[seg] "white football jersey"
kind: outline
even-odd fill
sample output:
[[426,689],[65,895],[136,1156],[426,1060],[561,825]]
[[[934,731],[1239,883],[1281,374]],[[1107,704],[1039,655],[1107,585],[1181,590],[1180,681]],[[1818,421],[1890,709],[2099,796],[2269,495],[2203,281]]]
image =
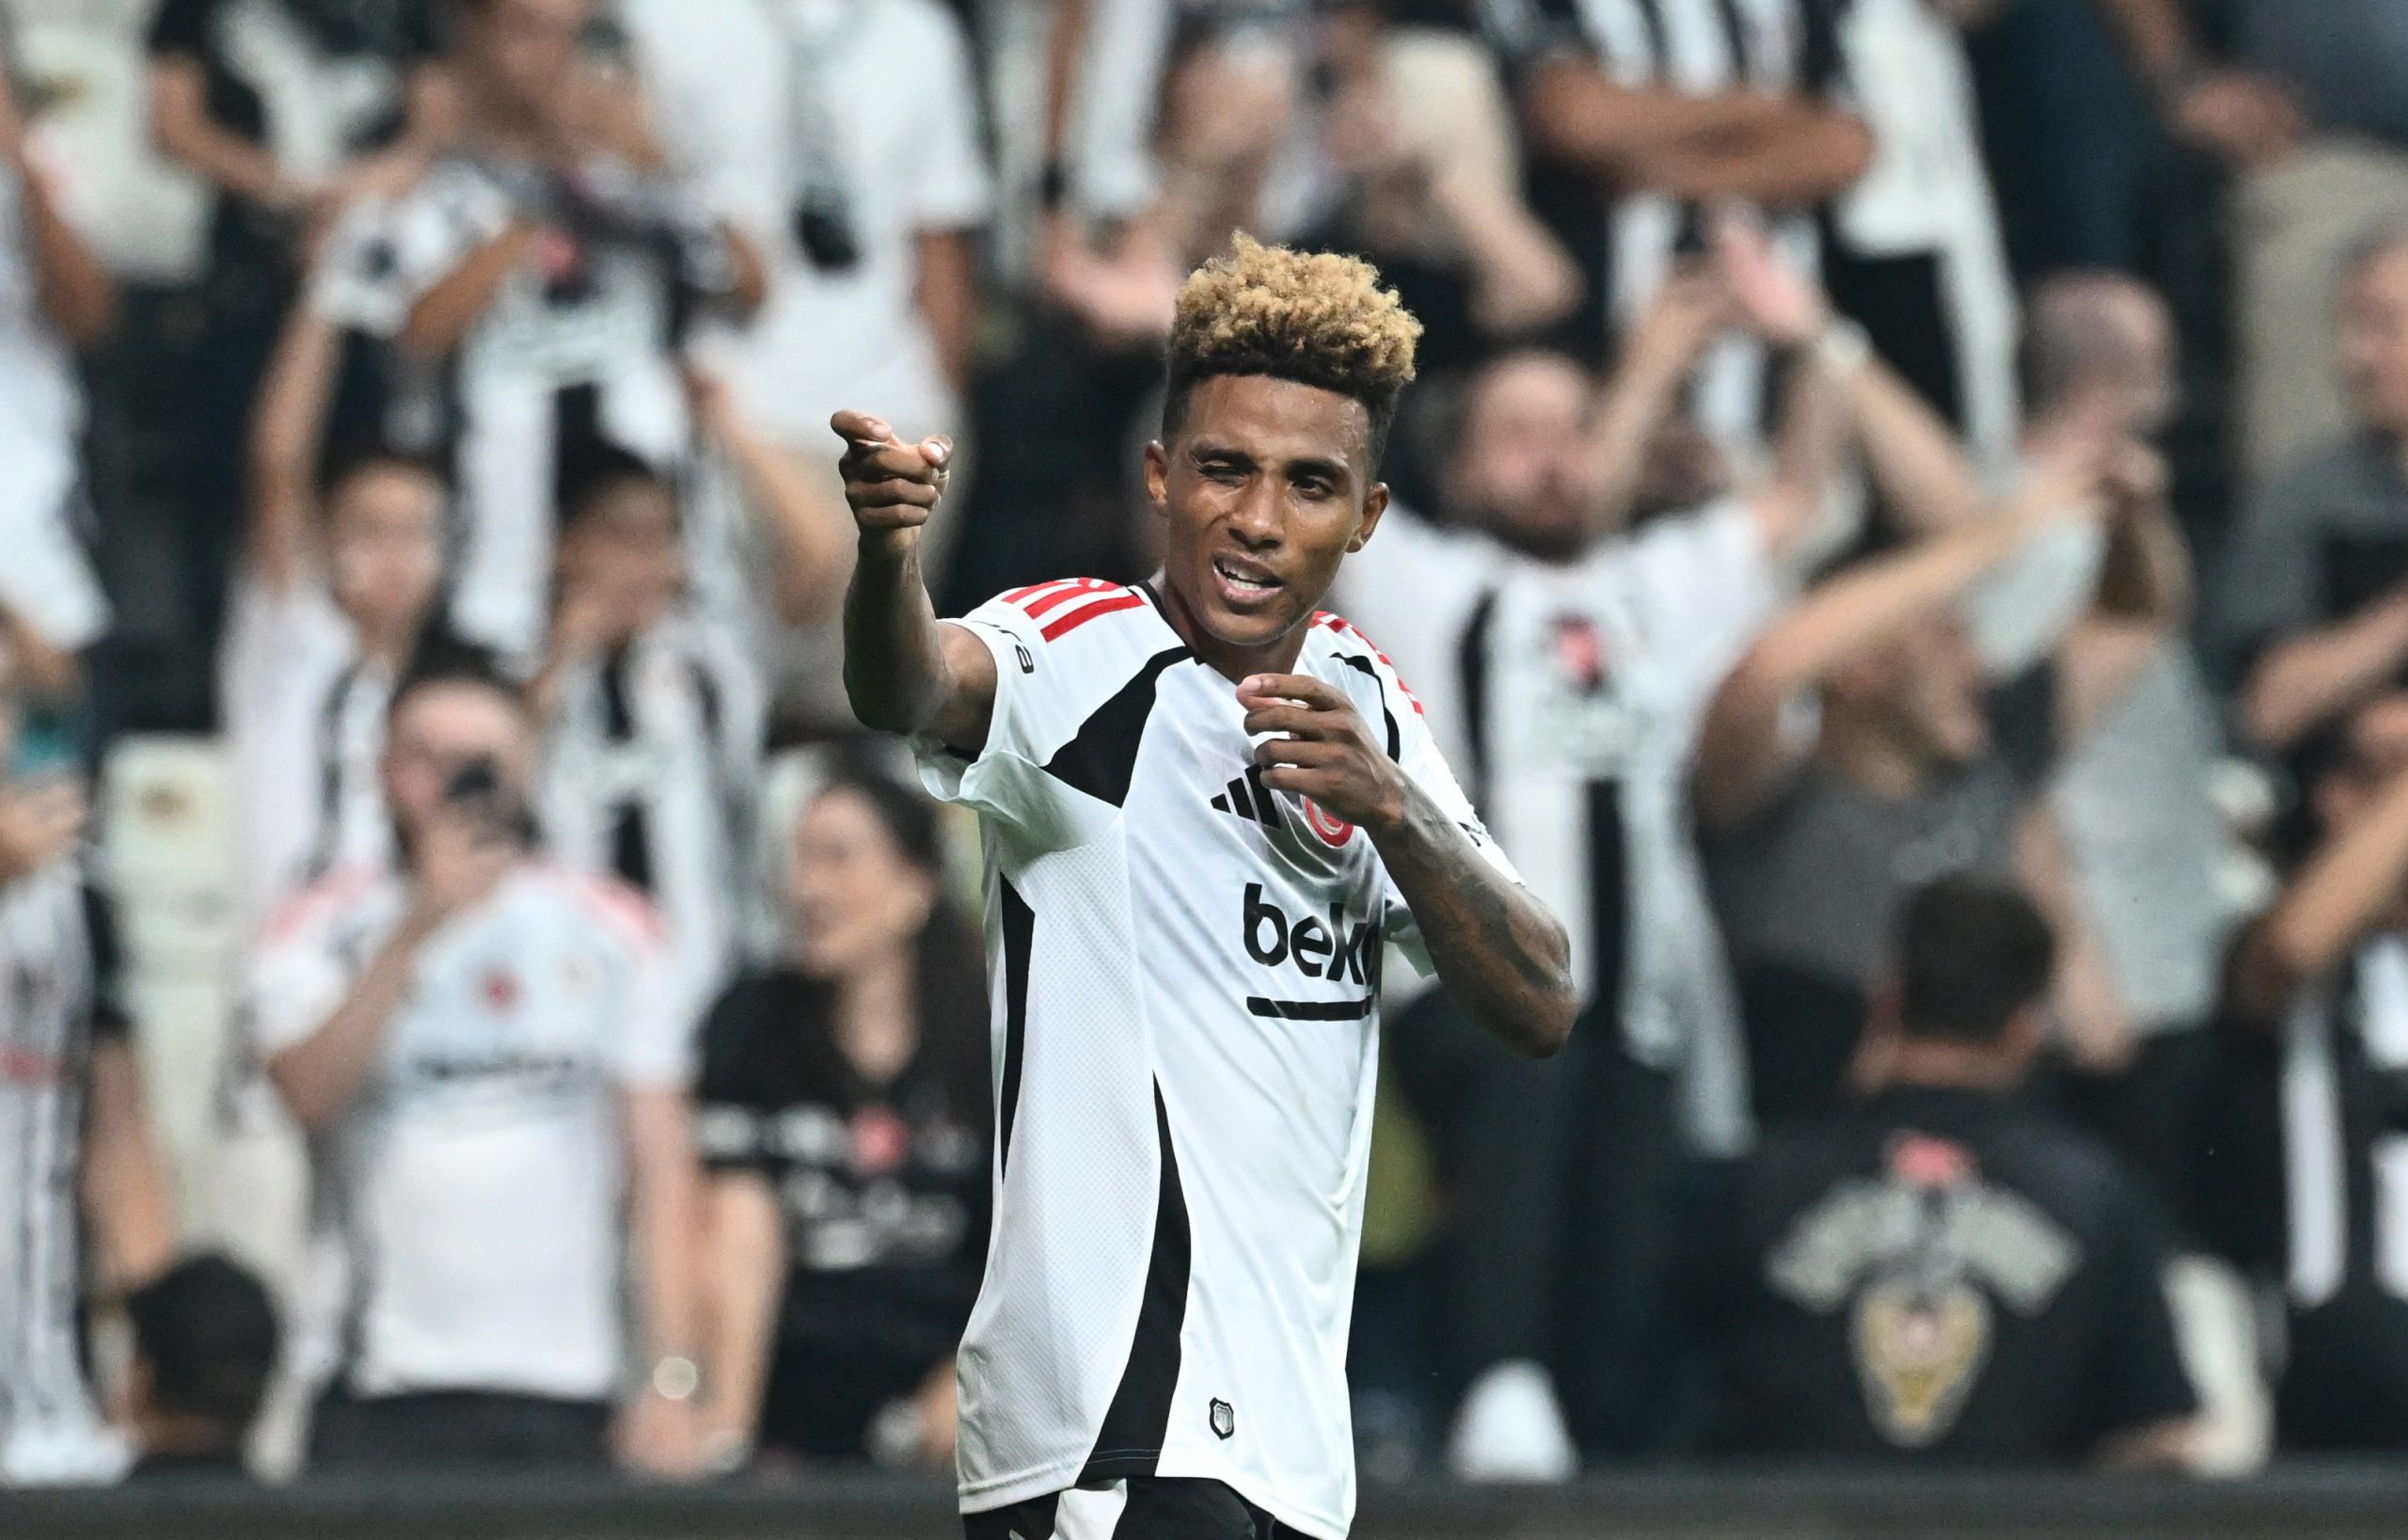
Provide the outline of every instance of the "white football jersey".
[[[933,792],[980,813],[986,853],[997,1140],[994,1230],[982,1291],[961,1349],[960,1501],[982,1512],[1089,1482],[1151,1475],[1216,1479],[1295,1530],[1334,1540],[1347,1532],[1355,1496],[1345,1361],[1371,1124],[1383,936],[1426,967],[1413,921],[1365,834],[1300,798],[1265,788],[1232,681],[1192,657],[1149,591],[1075,579],[1014,591],[958,621],[993,652],[998,680],[991,729],[974,762],[923,746],[924,775]],[[1407,773],[1507,872],[1433,744],[1418,706],[1368,640],[1334,615],[1314,621],[1295,670],[1344,689]]]

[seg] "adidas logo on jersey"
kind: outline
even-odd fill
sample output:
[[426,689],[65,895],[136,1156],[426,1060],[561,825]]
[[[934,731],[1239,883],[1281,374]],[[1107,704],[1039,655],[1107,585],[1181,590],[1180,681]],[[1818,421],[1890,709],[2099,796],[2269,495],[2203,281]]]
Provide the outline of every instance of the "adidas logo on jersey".
[[1241,777],[1231,780],[1223,793],[1211,798],[1212,808],[1259,824],[1275,834],[1285,831],[1286,821],[1278,808],[1275,795],[1262,783],[1260,767],[1249,767]]
[[[1274,834],[1286,832],[1290,816],[1281,812],[1276,794],[1263,784],[1260,767],[1249,767],[1242,776],[1229,782],[1224,792],[1210,799],[1212,808],[1259,824]],[[1303,801],[1304,822],[1324,844],[1333,848],[1343,847],[1354,834],[1354,826],[1328,814],[1307,799]]]

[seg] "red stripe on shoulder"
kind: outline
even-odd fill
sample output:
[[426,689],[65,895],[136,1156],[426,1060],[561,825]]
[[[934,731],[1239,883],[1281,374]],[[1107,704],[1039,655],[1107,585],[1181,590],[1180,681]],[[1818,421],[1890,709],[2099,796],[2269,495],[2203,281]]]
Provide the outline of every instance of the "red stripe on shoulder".
[[1084,579],[1054,579],[1020,588],[999,595],[1000,602],[1016,606],[1033,596],[1065,585],[1078,582]]
[[1043,586],[1043,591],[1029,598],[1012,602],[1032,619],[1039,619],[1061,606],[1100,594],[1122,592],[1117,585],[1091,579],[1075,579]]
[[1102,615],[1146,606],[1144,595],[1125,590],[1116,590],[1109,595],[1069,611],[1045,626],[1039,634],[1044,641],[1051,642]]
[[1352,623],[1332,611],[1315,611],[1313,623],[1339,634],[1350,636],[1368,649],[1395,676],[1399,689],[1418,714],[1426,716],[1426,710],[1418,696],[1404,680],[1393,662],[1369,637]]

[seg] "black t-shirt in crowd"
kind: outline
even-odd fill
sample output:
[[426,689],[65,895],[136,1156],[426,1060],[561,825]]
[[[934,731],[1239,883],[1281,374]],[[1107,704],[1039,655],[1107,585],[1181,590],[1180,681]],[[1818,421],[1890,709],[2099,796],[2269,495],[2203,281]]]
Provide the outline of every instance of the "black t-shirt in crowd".
[[[153,60],[187,60],[200,65],[206,81],[206,108],[213,121],[242,138],[270,147],[285,162],[297,157],[329,167],[398,138],[406,119],[408,73],[436,50],[432,0],[162,0],[148,35],[147,49]],[[222,199],[214,237],[221,260],[273,237],[272,221]]]
[[779,1398],[826,1396],[838,1377],[848,1397],[874,1379],[863,1411],[909,1393],[954,1353],[981,1281],[989,1227],[990,1163],[984,1087],[963,1071],[964,1029],[983,1035],[984,1024],[925,1024],[921,1050],[893,1081],[880,1085],[866,1079],[838,1049],[831,1028],[831,990],[795,972],[781,969],[740,980],[721,998],[705,1027],[695,1142],[712,1173],[756,1172],[769,1182],[778,1199],[787,1248],[788,1275],[764,1422],[773,1428],[789,1421]]
[[2178,1355],[2162,1280],[2168,1250],[2141,1190],[2105,1152],[2012,1098],[1966,1090],[1893,1090],[1828,1125],[1770,1136],[1729,1176],[1735,1189],[1700,1224],[1721,1237],[1692,1257],[1694,1298],[1705,1302],[1720,1391],[1716,1442],[1736,1454],[1827,1458],[1913,1458],[1961,1463],[2081,1463],[2111,1437],[2194,1414],[2198,1404]]

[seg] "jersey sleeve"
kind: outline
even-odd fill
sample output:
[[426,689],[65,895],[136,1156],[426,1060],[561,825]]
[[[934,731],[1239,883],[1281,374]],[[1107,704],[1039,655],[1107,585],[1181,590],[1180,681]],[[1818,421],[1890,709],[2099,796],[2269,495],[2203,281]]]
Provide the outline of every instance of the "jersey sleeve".
[[[1482,860],[1519,886],[1523,880],[1505,852],[1488,832],[1441,754],[1422,714],[1407,698],[1393,717],[1399,739],[1398,762],[1407,777],[1468,837]],[[1382,921],[1386,938],[1398,947],[1419,974],[1426,977],[1434,971],[1418,921],[1392,880],[1385,880],[1386,885]],[[1402,694],[1402,686],[1382,677],[1382,689]]]
[[970,808],[1009,830],[1020,842],[1038,849],[1069,849],[1095,835],[1098,809],[1045,769],[1087,716],[1129,678],[1123,652],[1099,642],[1099,628],[1080,629],[1086,618],[1138,606],[1144,600],[1115,585],[1079,579],[1022,590],[990,600],[961,619],[943,622],[964,629],[990,652],[997,679],[989,729],[981,751],[971,759],[930,738],[914,743],[924,784],[940,800]]

